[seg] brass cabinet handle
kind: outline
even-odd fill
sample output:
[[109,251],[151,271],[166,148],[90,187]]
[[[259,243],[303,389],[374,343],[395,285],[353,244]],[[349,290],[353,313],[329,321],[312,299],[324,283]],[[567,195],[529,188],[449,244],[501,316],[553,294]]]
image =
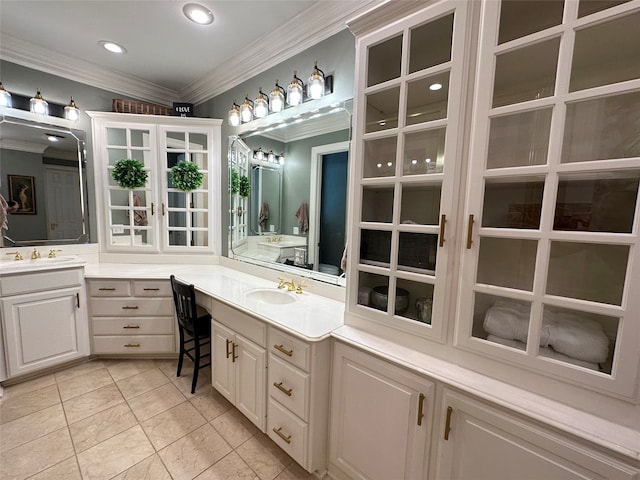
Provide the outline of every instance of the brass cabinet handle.
[[229,348],[229,347],[232,343],[231,340],[227,339],[226,340],[226,358],[228,359],[232,353]]
[[445,237],[444,239],[445,233],[446,215],[442,213],[440,221],[439,247],[443,247],[445,242]]
[[238,345],[234,342],[233,344],[232,351],[232,362],[235,363],[235,361],[238,357],[238,355],[236,353],[236,349]]
[[283,345],[274,345],[274,348],[284,354],[290,357],[293,355],[293,349],[291,350],[286,350]]
[[273,430],[274,434],[275,433],[281,438],[288,444],[292,443],[291,442],[291,435],[285,436],[281,431],[281,427],[277,428],[274,427]]
[[125,344],[124,347],[139,347],[142,345],[138,344],[140,343],[134,344],[128,343],[130,344]]
[[420,393],[419,395],[418,402],[418,412],[417,425],[420,426],[422,425],[422,420],[424,416],[423,409],[424,402],[425,398],[424,394]]
[[165,204],[163,203],[161,203],[162,215],[163,216],[165,216]]
[[147,291],[158,291],[161,289],[157,288],[145,288],[142,290]]
[[444,435],[444,440],[448,440],[449,438],[449,434],[451,430],[451,418],[453,410],[451,406],[448,406],[447,408],[446,421]]
[[471,250],[471,246],[473,242],[472,240],[472,236],[474,221],[474,216],[472,213],[468,218],[467,233],[467,237],[466,248]]
[[115,291],[116,289],[117,288],[112,288],[102,287],[97,290],[102,291]]
[[137,306],[123,306],[122,309],[129,309],[134,310],[140,308]]
[[153,216],[155,213],[155,206],[153,202],[151,202],[151,215]]
[[287,389],[282,386],[282,382],[277,383],[275,382],[272,384],[278,389],[285,394],[290,397],[292,396],[292,389]]
[[76,302],[77,308],[80,308],[80,302],[79,293],[76,293]]
[[126,325],[122,327],[124,328],[122,329],[138,329],[141,327],[138,325]]

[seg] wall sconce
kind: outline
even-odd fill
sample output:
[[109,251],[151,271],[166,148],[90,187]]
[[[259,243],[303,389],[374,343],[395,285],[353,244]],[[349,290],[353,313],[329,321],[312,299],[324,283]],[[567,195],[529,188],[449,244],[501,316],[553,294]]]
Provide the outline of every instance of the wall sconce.
[[287,89],[287,101],[288,105],[292,106],[296,106],[301,104],[303,100],[304,90],[304,85],[301,79],[297,77],[297,71],[294,70],[293,78]]
[[285,100],[285,91],[283,87],[278,84],[278,80],[276,80],[275,87],[271,90],[270,95],[270,110],[275,113],[280,112],[284,108]]
[[282,154],[278,155],[278,162],[280,165],[284,165],[285,161],[285,158],[283,154],[281,153]]
[[325,75],[322,70],[317,68],[317,60],[314,63],[314,68],[308,80],[307,87],[307,96],[312,99],[317,99],[321,98],[324,94],[325,90]]
[[12,102],[11,95],[4,87],[0,81],[0,106],[7,107],[12,107]]
[[268,114],[269,108],[269,101],[267,96],[262,92],[262,88],[260,86],[258,95],[254,101],[254,114],[255,118],[264,118]]
[[30,111],[37,114],[48,115],[48,103],[44,99],[41,94],[40,90],[37,90],[36,96],[30,99]]
[[260,146],[258,149],[254,151],[254,156],[252,157],[256,160],[260,161],[264,161],[265,157],[264,151],[263,151]]
[[80,116],[80,110],[76,105],[72,97],[71,98],[70,103],[64,107],[64,115],[65,119],[76,122],[79,122]]
[[234,127],[240,125],[241,121],[240,118],[240,114],[239,105],[236,104],[234,99],[234,102],[231,109],[229,110],[228,117],[229,124]]
[[267,158],[268,162],[271,163],[275,163],[276,156],[275,155],[272,150],[268,153]]
[[240,106],[240,115],[241,121],[245,123],[251,121],[253,118],[253,101],[249,100],[247,96],[245,96],[245,100],[243,102]]

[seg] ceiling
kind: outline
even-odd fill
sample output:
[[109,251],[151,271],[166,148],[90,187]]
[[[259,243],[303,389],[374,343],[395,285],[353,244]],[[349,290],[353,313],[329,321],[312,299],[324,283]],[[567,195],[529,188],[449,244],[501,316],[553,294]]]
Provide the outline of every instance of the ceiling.
[[[179,100],[200,103],[244,81],[345,28],[345,21],[370,8],[380,0],[74,0],[0,0],[0,58],[18,64],[140,99],[166,104]],[[214,23],[205,27],[191,22],[182,14],[183,5],[192,1],[208,7],[214,14]],[[102,40],[114,41],[128,50],[124,55],[110,54],[97,44]]]

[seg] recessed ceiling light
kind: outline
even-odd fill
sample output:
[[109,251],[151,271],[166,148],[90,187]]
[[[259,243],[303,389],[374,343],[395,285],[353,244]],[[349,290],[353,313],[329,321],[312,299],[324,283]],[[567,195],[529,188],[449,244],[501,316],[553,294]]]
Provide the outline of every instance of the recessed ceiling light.
[[201,5],[194,3],[187,3],[183,8],[183,12],[186,17],[193,22],[202,25],[208,25],[214,22],[214,18],[213,13],[207,8]]
[[429,86],[429,88],[430,90],[435,91],[439,90],[442,88],[442,84],[438,83],[434,83]]
[[98,42],[98,44],[111,53],[122,54],[126,53],[128,51],[123,47],[113,42],[104,40],[102,40]]

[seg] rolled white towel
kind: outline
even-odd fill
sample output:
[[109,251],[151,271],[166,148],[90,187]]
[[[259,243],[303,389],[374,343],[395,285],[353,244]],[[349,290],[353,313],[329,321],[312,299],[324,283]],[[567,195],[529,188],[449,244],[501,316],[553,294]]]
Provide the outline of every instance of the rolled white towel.
[[526,343],[528,334],[529,313],[524,314],[516,310],[499,306],[493,306],[488,309],[484,319],[483,325],[484,329],[488,334],[497,336],[506,339],[518,340]]
[[602,327],[598,322],[572,313],[556,313],[546,326],[543,318],[543,331],[548,331],[548,338],[541,338],[541,346],[550,346],[557,352],[586,362],[601,363],[606,362],[609,351],[609,340]]

